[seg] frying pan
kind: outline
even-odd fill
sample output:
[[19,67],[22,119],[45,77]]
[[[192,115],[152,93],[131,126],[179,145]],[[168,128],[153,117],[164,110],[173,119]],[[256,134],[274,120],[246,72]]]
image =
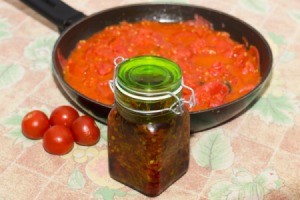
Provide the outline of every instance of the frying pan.
[[272,54],[268,44],[261,34],[248,24],[230,15],[211,9],[199,6],[183,4],[159,3],[135,4],[117,7],[101,11],[89,16],[85,16],[82,12],[77,11],[59,0],[21,0],[58,26],[58,29],[62,32],[54,47],[52,56],[53,66],[53,73],[59,84],[70,99],[85,112],[101,122],[106,123],[106,119],[111,107],[91,99],[73,89],[63,78],[63,69],[65,61],[75,47],[78,41],[87,38],[108,26],[117,24],[122,21],[135,22],[145,19],[163,22],[176,22],[194,19],[194,15],[200,15],[213,24],[214,29],[230,33],[232,39],[243,44],[246,39],[249,44],[257,47],[260,57],[260,69],[262,80],[260,84],[252,91],[246,95],[232,102],[213,108],[195,112],[190,112],[191,120],[191,132],[196,132],[211,128],[226,122],[248,109],[257,98],[259,98],[270,80],[272,65]]

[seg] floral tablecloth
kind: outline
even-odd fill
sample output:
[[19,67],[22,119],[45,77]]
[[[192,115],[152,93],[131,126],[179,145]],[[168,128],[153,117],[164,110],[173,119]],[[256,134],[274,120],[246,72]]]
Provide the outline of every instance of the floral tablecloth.
[[[205,131],[193,134],[191,138],[191,152],[190,167],[186,174],[156,199],[181,199],[190,200],[209,199],[213,200],[224,199],[266,199],[271,200],[284,199],[288,200],[300,199],[300,116],[299,112],[300,76],[299,60],[300,56],[300,0],[293,0],[172,0],[177,3],[188,3],[212,8],[226,12],[245,21],[260,31],[271,45],[274,57],[274,69],[271,83],[264,95],[246,112],[224,125]],[[145,196],[109,178],[107,163],[107,129],[105,125],[98,123],[102,134],[100,142],[92,147],[75,146],[71,153],[64,156],[54,156],[44,152],[41,140],[35,141],[26,139],[21,133],[20,124],[25,113],[33,109],[41,109],[48,114],[59,105],[70,104],[56,85],[51,71],[51,54],[54,43],[59,35],[56,27],[38,14],[17,0],[0,0],[0,7],[0,196],[0,200],[41,199],[148,199]],[[66,3],[87,14],[119,5],[124,5],[139,2],[136,0],[113,0],[107,1],[85,0],[67,0]],[[152,2],[163,2],[160,0],[152,0]]]

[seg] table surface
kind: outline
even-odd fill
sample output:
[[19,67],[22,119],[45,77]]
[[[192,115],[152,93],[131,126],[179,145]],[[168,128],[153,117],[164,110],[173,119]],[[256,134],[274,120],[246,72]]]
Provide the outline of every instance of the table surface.
[[[273,74],[270,86],[257,103],[244,113],[226,124],[212,129],[193,134],[191,138],[191,155],[189,171],[156,199],[183,199],[187,200],[210,199],[289,199],[300,199],[300,117],[299,113],[300,75],[299,65],[300,53],[300,0],[229,0],[225,1],[211,0],[172,0],[177,3],[188,3],[212,8],[226,12],[243,20],[259,30],[269,42],[274,55]],[[35,12],[17,0],[0,0],[0,148],[0,199],[106,199],[146,199],[148,198],[108,177],[107,158],[106,126],[98,123],[103,136],[97,145],[90,147],[75,146],[71,153],[64,156],[54,156],[44,152],[41,140],[33,141],[25,138],[21,133],[20,124],[25,113],[34,109],[41,109],[48,114],[59,105],[70,104],[56,85],[51,72],[51,54],[54,43],[59,35],[55,26]],[[137,0],[115,0],[107,1],[85,0],[67,0],[66,3],[87,14],[115,6],[137,3]],[[160,0],[152,0],[152,2],[163,2]]]

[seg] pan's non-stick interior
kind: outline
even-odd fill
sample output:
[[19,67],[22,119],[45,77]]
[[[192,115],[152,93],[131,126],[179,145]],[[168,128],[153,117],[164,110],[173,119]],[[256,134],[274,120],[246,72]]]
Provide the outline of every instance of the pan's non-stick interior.
[[73,89],[63,80],[63,70],[64,60],[67,59],[70,53],[75,47],[79,40],[88,38],[95,33],[100,31],[106,27],[112,25],[117,24],[123,21],[136,22],[144,19],[165,22],[176,22],[194,19],[196,14],[203,17],[212,23],[215,30],[222,30],[228,32],[234,40],[243,43],[245,38],[251,45],[256,46],[259,51],[262,80],[261,84],[256,87],[251,93],[235,101],[215,108],[191,113],[191,131],[196,132],[213,127],[227,121],[245,109],[259,96],[269,79],[272,65],[272,55],[269,46],[262,36],[257,31],[247,24],[238,19],[223,13],[210,9],[196,6],[188,5],[160,4],[140,4],[138,5],[131,5],[109,9],[90,16],[76,23],[63,33],[55,45],[53,56],[54,66],[54,73],[59,82],[64,90],[72,100],[86,112],[102,122],[106,123],[106,119],[111,107],[97,102],[84,96]]

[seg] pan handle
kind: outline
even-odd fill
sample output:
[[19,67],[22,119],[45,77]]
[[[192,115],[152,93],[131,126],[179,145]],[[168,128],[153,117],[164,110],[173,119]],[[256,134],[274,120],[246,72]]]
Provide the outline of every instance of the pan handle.
[[45,17],[57,26],[60,32],[64,31],[66,28],[75,22],[86,16],[83,13],[76,10],[71,7],[63,2],[59,0],[20,0],[24,3]]

